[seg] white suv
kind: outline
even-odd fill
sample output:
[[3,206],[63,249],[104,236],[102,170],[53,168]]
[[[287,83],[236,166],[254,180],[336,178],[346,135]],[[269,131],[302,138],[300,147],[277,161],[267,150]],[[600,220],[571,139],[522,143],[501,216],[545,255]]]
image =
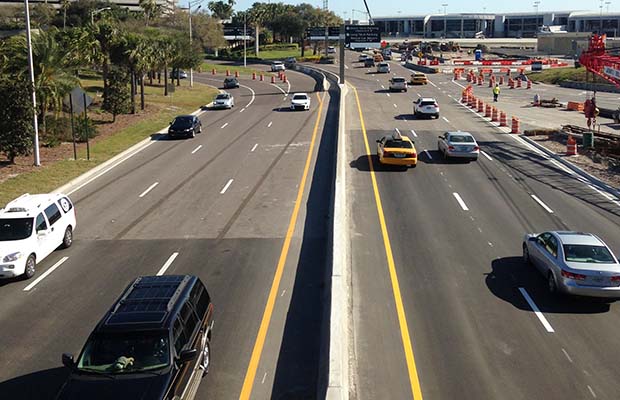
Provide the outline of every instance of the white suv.
[[419,97],[413,104],[413,113],[416,117],[425,116],[439,118],[439,106],[437,102],[434,98],[425,98]]
[[281,61],[273,61],[271,65],[271,70],[272,72],[283,71],[286,69],[284,63]]
[[76,220],[74,207],[67,195],[56,193],[31,195],[25,194],[8,203],[5,208],[0,210],[0,278],[10,278],[22,275],[27,279],[35,275],[36,263],[41,261],[59,247],[69,248],[73,241],[73,231],[76,225]]

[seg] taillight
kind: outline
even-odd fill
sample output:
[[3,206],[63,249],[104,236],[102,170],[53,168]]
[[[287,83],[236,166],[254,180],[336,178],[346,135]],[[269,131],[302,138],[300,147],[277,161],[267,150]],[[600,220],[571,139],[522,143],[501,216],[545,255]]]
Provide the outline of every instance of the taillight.
[[480,149],[480,147],[478,146],[474,146],[474,151],[479,151]]
[[383,154],[384,157],[387,157],[391,155],[392,154],[388,151],[384,151]]
[[414,152],[412,153],[411,154],[411,158],[416,158],[417,156],[418,155]]
[[566,271],[562,270],[561,275],[566,278],[576,280],[578,280],[582,281],[586,279],[586,276],[582,274],[573,273]]
[[616,276],[614,276],[610,277],[610,281],[613,283],[620,283],[620,275]]
[[453,151],[455,150],[454,146],[448,146],[448,150]]

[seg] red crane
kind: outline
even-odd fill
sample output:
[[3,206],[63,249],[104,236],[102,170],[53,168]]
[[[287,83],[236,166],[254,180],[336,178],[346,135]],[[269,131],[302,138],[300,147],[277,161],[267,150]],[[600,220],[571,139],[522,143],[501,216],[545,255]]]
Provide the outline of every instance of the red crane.
[[584,66],[589,71],[614,84],[615,86],[620,87],[620,56],[610,54],[606,52],[605,43],[606,35],[601,35],[593,34],[589,41],[589,48],[581,53],[579,60],[580,64]]

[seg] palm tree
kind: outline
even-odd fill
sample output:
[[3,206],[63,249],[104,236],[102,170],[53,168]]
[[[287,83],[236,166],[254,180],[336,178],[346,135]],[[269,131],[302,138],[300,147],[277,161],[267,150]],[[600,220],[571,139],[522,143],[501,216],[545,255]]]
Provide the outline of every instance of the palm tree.
[[78,79],[70,73],[70,69],[66,57],[66,50],[56,41],[55,37],[56,29],[45,32],[41,31],[34,38],[32,45],[35,80],[35,86],[40,104],[40,119],[43,132],[46,130],[45,119],[48,109],[52,108],[57,115],[62,109],[62,100],[72,89],[79,85]]
[[66,25],[67,9],[68,8],[70,4],[70,0],[61,0],[61,4],[63,11],[63,30],[67,29],[66,28]]
[[145,21],[147,28],[149,25],[149,21],[154,18],[158,16],[161,12],[161,8],[156,2],[156,0],[139,0],[139,6],[143,9],[144,13]]

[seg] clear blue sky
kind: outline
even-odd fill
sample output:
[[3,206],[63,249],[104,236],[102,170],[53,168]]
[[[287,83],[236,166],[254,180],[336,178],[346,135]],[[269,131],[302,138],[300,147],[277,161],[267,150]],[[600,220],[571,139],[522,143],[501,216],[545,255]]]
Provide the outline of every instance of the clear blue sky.
[[[534,12],[534,1],[486,0],[444,0],[438,1],[428,0],[424,1],[414,0],[367,0],[372,16],[397,16],[399,10],[401,15],[415,15],[433,13],[443,12],[442,4],[448,4],[446,12],[488,12],[492,13],[503,12]],[[539,11],[599,11],[600,0],[588,0],[584,1],[574,0],[540,0]],[[365,10],[363,0],[329,0],[329,9],[335,12],[342,17],[350,18],[352,10]],[[251,6],[257,0],[236,0],[235,10],[242,10]],[[322,0],[293,1],[282,1],[289,4],[298,4],[303,2],[322,7]],[[611,13],[620,10],[620,0],[612,0],[609,9]],[[356,19],[362,15],[357,11],[353,11]],[[609,0],[603,0],[603,10],[608,10],[604,3]],[[187,4],[187,0],[181,0],[181,4]],[[207,4],[209,0],[205,0],[203,4]],[[269,0],[260,0],[265,3]]]

